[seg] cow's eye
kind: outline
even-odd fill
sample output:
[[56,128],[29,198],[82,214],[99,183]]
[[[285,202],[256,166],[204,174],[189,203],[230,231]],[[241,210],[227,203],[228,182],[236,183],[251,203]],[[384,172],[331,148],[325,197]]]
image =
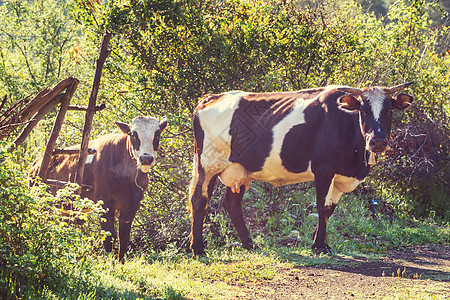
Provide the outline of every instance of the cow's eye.
[[160,130],[156,131],[154,136],[153,143],[153,147],[155,151],[159,151],[158,150],[160,139],[160,131],[158,131]]
[[139,137],[136,131],[132,131],[130,135],[131,142],[135,150],[139,150],[140,144]]

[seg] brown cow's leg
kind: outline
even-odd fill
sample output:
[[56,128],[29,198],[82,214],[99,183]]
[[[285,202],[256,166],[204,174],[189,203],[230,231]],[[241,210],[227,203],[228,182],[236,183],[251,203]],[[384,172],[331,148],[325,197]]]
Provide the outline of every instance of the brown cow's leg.
[[101,229],[105,231],[108,231],[112,234],[109,236],[107,236],[103,244],[106,252],[112,252],[113,246],[114,241],[117,239],[117,234],[114,225],[114,219],[115,221],[114,215],[115,211],[113,209],[109,209],[103,216],[105,218],[105,222],[101,222]]
[[240,193],[233,193],[230,187],[227,187],[225,192],[223,204],[231,219],[237,231],[241,241],[243,248],[248,249],[253,249],[257,246],[253,242],[249,231],[246,224],[243,213],[242,204],[242,199],[244,194],[245,188],[244,184],[240,188]]
[[314,241],[312,247],[313,251],[317,254],[322,254],[333,253],[327,242],[326,234],[326,230],[327,222],[329,218],[333,212],[336,205],[326,206],[325,205],[327,195],[329,192],[330,186],[332,183],[332,179],[325,177],[317,176],[315,181],[316,185],[317,203],[317,208],[319,216],[318,224],[314,232],[313,237]]
[[132,222],[125,222],[119,221],[119,252],[118,257],[119,261],[123,261],[124,256],[127,251],[127,249],[130,237],[130,234]]
[[205,180],[204,173],[196,176],[192,179],[191,188],[190,210],[191,232],[189,237],[190,241],[190,247],[193,252],[194,256],[205,256],[203,241],[203,237],[202,233],[203,229],[203,222],[205,217],[208,204],[213,192],[213,190],[217,180],[217,175],[213,176],[208,176],[209,180]]
[[136,190],[134,195],[135,196],[128,200],[129,208],[120,211],[119,224],[119,252],[118,257],[119,261],[122,261],[126,252],[127,252],[128,244],[130,239],[130,235],[132,223],[140,206],[140,202],[143,196],[143,192],[140,190]]

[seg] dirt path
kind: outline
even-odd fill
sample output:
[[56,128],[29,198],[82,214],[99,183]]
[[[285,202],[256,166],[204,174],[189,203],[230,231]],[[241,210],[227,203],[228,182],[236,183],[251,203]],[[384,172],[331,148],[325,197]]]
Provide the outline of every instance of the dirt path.
[[435,246],[418,246],[402,251],[391,251],[385,259],[370,261],[364,258],[352,257],[339,257],[340,264],[320,267],[301,267],[289,269],[280,269],[277,278],[271,281],[252,283],[242,289],[242,294],[236,298],[247,299],[450,299],[450,245],[437,245]]

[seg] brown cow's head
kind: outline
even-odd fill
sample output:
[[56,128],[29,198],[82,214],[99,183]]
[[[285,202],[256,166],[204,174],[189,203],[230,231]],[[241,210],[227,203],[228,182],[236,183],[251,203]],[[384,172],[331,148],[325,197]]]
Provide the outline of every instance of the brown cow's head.
[[155,164],[155,159],[159,145],[160,135],[167,125],[167,120],[165,117],[160,121],[152,117],[144,117],[140,116],[133,119],[129,125],[121,122],[116,122],[116,124],[121,130],[123,132],[129,135],[131,146],[131,151],[133,156],[136,160],[138,169],[145,173],[148,173],[150,168]]
[[343,91],[350,93],[340,97],[338,100],[341,108],[348,110],[359,110],[359,115],[361,130],[366,142],[366,150],[377,153],[381,153],[389,149],[389,140],[391,128],[392,115],[393,109],[402,110],[410,106],[414,98],[407,94],[400,93],[395,97],[391,96],[395,93],[411,85],[413,82],[400,85],[391,88],[379,87],[373,87],[361,89],[342,87],[337,89]]

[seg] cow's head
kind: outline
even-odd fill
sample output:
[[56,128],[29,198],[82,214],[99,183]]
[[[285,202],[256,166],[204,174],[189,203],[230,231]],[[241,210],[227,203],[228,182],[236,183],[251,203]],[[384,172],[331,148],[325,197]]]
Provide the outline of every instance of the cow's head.
[[341,108],[352,111],[359,110],[359,117],[361,130],[366,142],[366,150],[377,153],[383,152],[389,149],[389,140],[391,128],[392,116],[393,109],[402,110],[410,106],[413,100],[412,96],[402,93],[394,97],[393,94],[404,89],[414,82],[410,82],[389,88],[383,87],[372,87],[361,89],[342,87],[337,89],[351,94],[346,94],[337,99]]
[[165,117],[160,121],[152,117],[144,117],[140,116],[133,119],[130,124],[120,122],[116,122],[116,124],[122,131],[128,135],[131,146],[131,151],[132,155],[136,160],[138,169],[145,173],[148,173],[150,168],[155,164],[155,156],[156,158],[161,133],[167,125],[167,120]]

